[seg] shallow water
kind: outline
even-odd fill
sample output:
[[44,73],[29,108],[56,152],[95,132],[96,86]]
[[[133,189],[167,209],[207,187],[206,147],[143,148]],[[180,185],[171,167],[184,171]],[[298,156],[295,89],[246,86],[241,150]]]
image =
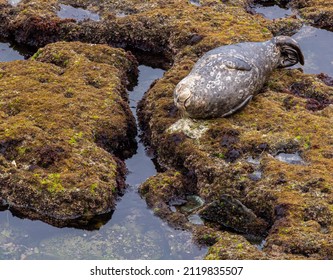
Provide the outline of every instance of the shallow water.
[[291,9],[282,8],[277,5],[270,6],[256,5],[254,8],[254,9],[256,13],[264,15],[266,18],[273,19],[283,18],[292,14],[292,13]]
[[190,4],[200,7],[201,5],[200,0],[189,0]]
[[283,162],[291,164],[300,165],[304,164],[304,161],[298,153],[297,152],[295,153],[280,153],[275,156],[275,158]]
[[179,208],[180,211],[184,213],[189,213],[193,212],[193,211],[198,209],[203,206],[205,202],[204,201],[202,198],[196,195],[188,195],[186,198],[186,202],[182,205]]
[[245,160],[249,163],[255,165],[259,165],[260,163],[260,158],[254,158],[251,156],[250,156]]
[[128,16],[128,14],[124,12],[118,12],[117,14],[116,12],[116,17],[122,18]]
[[305,61],[305,65],[302,67],[305,73],[317,74],[321,73],[325,73],[333,77],[333,54],[332,50],[333,42],[333,32],[317,28],[310,26],[306,25],[301,28],[299,32],[292,36],[299,44],[301,48],[304,55]]
[[[156,174],[156,169],[139,138],[137,138],[138,145],[137,153],[125,162],[129,171],[126,181],[128,187],[126,192],[119,201],[111,219],[98,230],[92,231],[70,228],[57,228],[42,222],[15,217],[8,211],[0,212],[0,259],[202,259],[208,250],[196,247],[191,240],[191,233],[171,228],[159,218],[155,216],[151,210],[147,208],[146,202],[141,198],[138,192],[138,186],[150,176]],[[129,94],[132,112],[136,117],[136,105],[152,82],[163,75],[164,70],[143,66],[139,66],[140,73],[138,84]]]
[[[333,54],[332,50],[333,42],[333,32],[321,29],[306,25],[304,25],[296,34],[292,36],[299,44],[304,55],[305,63],[304,67],[298,64],[291,68],[297,68],[301,67],[305,73],[314,74],[325,73],[333,77]],[[255,6],[255,11],[262,14],[267,18],[276,18],[281,17],[286,10],[277,6],[268,6],[261,8],[259,6]]]
[[1,43],[0,41],[0,61],[5,62],[16,60],[20,60],[24,59],[24,55],[19,52],[19,51],[14,49],[9,43]]
[[68,5],[60,4],[60,9],[57,13],[57,16],[61,18],[70,18],[74,19],[78,21],[88,20],[89,19],[94,21],[98,21],[100,20],[100,16],[97,14],[87,10],[80,8],[76,8],[72,6]]
[[22,1],[23,0],[7,0],[7,2],[13,6],[18,6],[16,5]]

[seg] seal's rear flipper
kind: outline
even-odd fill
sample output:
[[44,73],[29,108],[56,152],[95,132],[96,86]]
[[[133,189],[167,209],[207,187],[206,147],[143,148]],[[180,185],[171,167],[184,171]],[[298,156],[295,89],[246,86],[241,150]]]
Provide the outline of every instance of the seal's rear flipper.
[[304,66],[304,56],[300,48],[300,47],[296,41],[290,37],[286,36],[279,36],[272,39],[275,43],[280,49],[281,55],[278,67],[282,68],[292,66],[298,63],[299,63]]

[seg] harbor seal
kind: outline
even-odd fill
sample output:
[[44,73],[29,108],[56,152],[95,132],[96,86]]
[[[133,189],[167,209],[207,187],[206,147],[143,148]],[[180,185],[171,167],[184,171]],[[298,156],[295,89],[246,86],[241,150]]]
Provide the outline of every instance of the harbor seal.
[[304,65],[304,58],[301,50],[297,42],[293,39],[287,36],[279,36],[264,42],[248,42],[218,47],[206,53],[197,61],[189,75],[179,82],[174,91],[174,102],[183,115],[195,119],[203,119],[220,117],[224,117],[232,114],[245,106],[262,87],[273,69],[288,67],[299,63]]

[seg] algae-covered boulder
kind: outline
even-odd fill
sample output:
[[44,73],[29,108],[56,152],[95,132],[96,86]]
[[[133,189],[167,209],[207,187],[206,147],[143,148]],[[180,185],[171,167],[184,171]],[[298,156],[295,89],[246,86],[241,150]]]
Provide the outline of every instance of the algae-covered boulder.
[[154,213],[161,218],[167,220],[169,224],[177,228],[187,229],[191,227],[187,220],[187,216],[180,212],[176,211],[172,211],[173,206],[184,203],[186,200],[186,195],[193,191],[193,183],[185,179],[181,174],[181,173],[171,169],[166,172],[160,173],[151,177],[139,187],[139,191],[142,197],[146,199],[148,206],[153,209]]
[[[243,41],[264,41],[267,37],[266,23],[256,22],[262,27],[252,31],[252,22],[258,17],[246,18],[247,29],[241,21],[232,22],[232,10],[225,6],[225,20],[216,23],[223,32],[218,34],[208,28],[204,32],[204,39],[194,45],[189,45],[181,49],[176,56],[175,63],[162,79],[155,83],[145,96],[139,107],[141,125],[147,141],[155,148],[160,164],[167,169],[174,168],[185,177],[191,176],[195,183],[192,189],[184,192],[199,195],[210,205],[225,196],[230,197],[260,221],[254,232],[259,232],[267,242],[263,249],[268,258],[331,258],[331,240],[332,192],[333,180],[331,170],[333,168],[331,159],[332,149],[332,117],[333,91],[329,77],[322,75],[307,75],[296,69],[279,69],[274,72],[262,90],[245,109],[230,117],[201,121],[182,120],[173,103],[173,91],[178,82],[187,75],[198,58],[205,50],[210,49],[216,44],[222,45]],[[324,216],[312,211],[314,204],[320,204],[325,211]],[[220,223],[231,222],[236,218],[231,210]],[[318,228],[312,227],[310,235],[306,236],[309,220],[320,224]],[[151,189],[155,196],[166,203],[164,196],[153,187],[144,189]],[[290,239],[303,240],[306,248],[297,242],[292,247]],[[280,233],[279,229],[288,231],[288,235],[284,236]],[[204,216],[213,217],[216,211]],[[242,225],[244,233],[248,230],[247,226]],[[213,27],[214,16],[209,20]],[[150,194],[144,194],[149,200]],[[151,180],[147,183],[153,185]],[[227,24],[233,23],[232,27]]]
[[136,60],[129,53],[103,45],[84,44],[79,42],[67,43],[58,42],[41,49],[28,61],[17,61],[0,64],[0,200],[14,212],[21,215],[40,219],[59,226],[71,224],[76,220],[83,224],[89,221],[93,216],[110,212],[114,207],[117,196],[124,189],[125,164],[119,159],[130,155],[135,148],[136,125],[128,105],[125,88],[128,82],[128,75],[136,72]]
[[[165,74],[164,78],[157,82],[146,95],[140,107],[141,120],[149,138],[150,143],[155,147],[160,163],[166,167],[176,168],[185,176],[194,176],[196,184],[193,190],[208,203],[219,200],[221,196],[228,195],[236,199],[253,212],[257,217],[266,221],[262,225],[264,230],[267,224],[271,226],[264,251],[273,257],[290,258],[290,254],[313,258],[331,258],[331,241],[332,193],[333,180],[332,175],[332,119],[333,88],[322,81],[323,76],[306,75],[297,70],[276,70],[267,83],[263,91],[242,111],[230,117],[196,122],[191,126],[180,126],[175,124],[183,121],[174,113],[173,90],[177,82],[188,73],[188,61],[181,61]],[[311,228],[311,234],[307,235],[309,221],[319,223],[318,227]],[[284,155],[299,155],[300,160],[291,161]],[[190,127],[195,131],[199,126],[202,133],[188,133]],[[313,207],[320,204],[324,212]],[[254,171],[261,175],[254,180]],[[286,236],[280,233],[287,230]],[[291,242],[292,237],[296,242]]]
[[290,4],[293,8],[297,8],[301,16],[307,20],[308,20],[314,25],[320,28],[323,28],[328,30],[333,31],[333,11],[332,2],[325,0],[290,0]]
[[226,259],[239,260],[247,259],[254,260],[263,260],[268,259],[268,256],[257,248],[249,243],[244,237],[234,234],[230,234],[226,232],[223,232],[218,235],[216,243],[212,246],[210,248],[206,256],[206,260]]
[[[0,10],[0,17],[6,18],[7,23],[1,29],[3,34],[19,43],[37,47],[60,40],[71,41],[81,41],[93,43],[105,43],[114,46],[144,51],[165,56],[172,60],[182,47],[198,44],[198,53],[203,46],[207,50],[212,46],[216,46],[221,42],[219,37],[229,38],[225,42],[232,43],[231,39],[241,41],[252,39],[261,40],[259,33],[264,32],[269,36],[269,32],[266,27],[259,25],[263,20],[260,16],[254,20],[252,16],[246,12],[246,0],[224,2],[212,0],[201,1],[201,7],[193,5],[188,0],[110,1],[53,0],[49,1],[37,0],[33,1],[23,0],[16,6],[6,5],[4,9]],[[100,21],[90,19],[84,20],[78,20],[74,17],[60,17],[59,12],[64,4],[87,9],[96,13],[100,16]],[[251,36],[243,30],[253,31]],[[201,45],[201,41],[205,41],[205,45]]]

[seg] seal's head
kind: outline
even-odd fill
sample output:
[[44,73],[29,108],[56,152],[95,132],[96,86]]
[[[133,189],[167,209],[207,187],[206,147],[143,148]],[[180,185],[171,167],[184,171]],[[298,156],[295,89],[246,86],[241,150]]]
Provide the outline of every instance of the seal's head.
[[192,95],[190,90],[188,86],[186,84],[182,83],[177,85],[174,91],[174,101],[177,107],[180,111],[182,116],[185,116],[186,108],[186,104],[189,99],[191,96]]
[[277,47],[280,51],[280,55],[278,67],[281,68],[292,66],[298,63],[298,62],[302,65],[304,65],[304,57],[300,48],[300,47],[296,41],[290,37],[286,36],[278,36],[274,38],[273,37],[273,41]]
[[179,82],[174,91],[174,101],[177,107],[180,111],[182,116],[187,116],[187,112],[189,104],[191,103],[191,97],[193,96],[192,91],[196,88],[198,88],[196,83],[200,78],[201,77],[195,74],[191,74],[193,75],[189,75]]

